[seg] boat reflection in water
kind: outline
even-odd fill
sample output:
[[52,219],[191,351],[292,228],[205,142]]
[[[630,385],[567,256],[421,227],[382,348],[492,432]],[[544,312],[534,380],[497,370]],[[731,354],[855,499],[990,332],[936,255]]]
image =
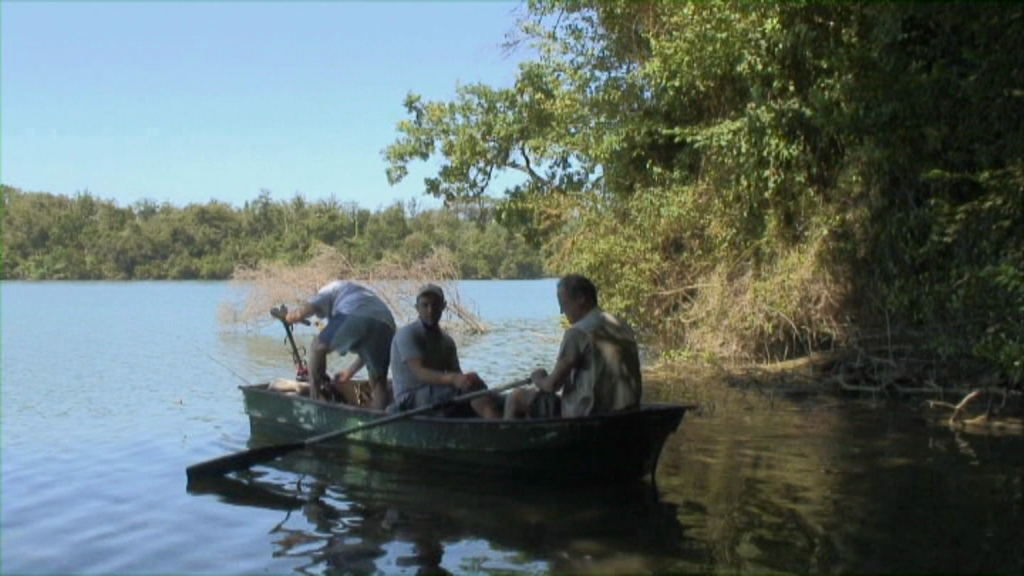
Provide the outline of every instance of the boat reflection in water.
[[[296,570],[363,573],[532,572],[654,572],[707,565],[707,552],[703,546],[686,538],[675,505],[660,500],[656,486],[645,482],[576,488],[505,481],[464,469],[440,468],[421,459],[404,461],[391,455],[379,459],[357,446],[350,450],[300,451],[238,476],[189,484],[189,493],[217,495],[225,503],[283,511],[283,516],[276,525],[267,527],[276,557],[296,558]],[[253,438],[251,445],[261,445],[260,438]]]

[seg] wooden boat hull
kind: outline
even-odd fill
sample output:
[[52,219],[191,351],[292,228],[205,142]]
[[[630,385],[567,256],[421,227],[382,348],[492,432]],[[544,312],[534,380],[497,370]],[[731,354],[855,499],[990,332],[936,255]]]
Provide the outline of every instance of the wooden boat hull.
[[[321,445],[325,448],[345,449],[355,456],[371,457],[412,458],[476,473],[550,481],[578,482],[629,481],[653,475],[663,446],[668,436],[678,428],[689,406],[667,405],[645,405],[639,410],[591,417],[504,421],[419,416],[351,434]],[[296,394],[284,394],[264,385],[241,386],[254,440],[258,443],[299,439],[354,426],[381,417],[383,412],[343,404],[320,401]]]

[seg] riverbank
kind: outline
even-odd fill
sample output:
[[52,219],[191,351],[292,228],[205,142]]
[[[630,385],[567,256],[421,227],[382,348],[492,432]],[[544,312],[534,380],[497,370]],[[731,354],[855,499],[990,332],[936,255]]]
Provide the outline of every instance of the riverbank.
[[891,402],[909,402],[920,414],[922,422],[986,434],[1024,434],[1024,395],[1019,384],[1015,386],[993,374],[981,374],[974,380],[966,380],[962,370],[932,370],[922,375],[894,362],[868,361],[849,354],[835,353],[819,353],[801,359],[769,364],[727,364],[695,361],[660,363],[645,370],[645,394],[648,401],[680,402],[698,404],[695,416],[711,416],[726,411],[772,410],[780,402],[797,403],[809,410],[848,401]]

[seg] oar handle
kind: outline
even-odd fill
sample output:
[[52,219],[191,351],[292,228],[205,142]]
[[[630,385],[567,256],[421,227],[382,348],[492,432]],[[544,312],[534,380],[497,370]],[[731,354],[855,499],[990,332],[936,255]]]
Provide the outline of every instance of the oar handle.
[[488,389],[480,390],[460,395],[447,401],[400,412],[347,428],[342,430],[330,432],[307,438],[302,442],[307,446],[336,437],[345,436],[357,432],[388,424],[392,422],[411,418],[415,416],[432,412],[451,405],[472,400],[481,397],[502,392],[523,386],[532,382],[529,377],[518,380]]

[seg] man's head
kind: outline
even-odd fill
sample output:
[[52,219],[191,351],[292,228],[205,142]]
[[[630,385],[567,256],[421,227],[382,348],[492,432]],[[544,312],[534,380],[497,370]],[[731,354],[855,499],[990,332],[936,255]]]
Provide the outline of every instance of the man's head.
[[558,284],[557,295],[561,311],[572,324],[578,321],[598,305],[597,296],[597,289],[589,279],[579,274],[570,274],[560,279]]
[[446,306],[443,290],[439,286],[432,284],[426,284],[418,290],[415,307],[416,307],[419,319],[427,326],[437,326],[440,320],[442,314]]

